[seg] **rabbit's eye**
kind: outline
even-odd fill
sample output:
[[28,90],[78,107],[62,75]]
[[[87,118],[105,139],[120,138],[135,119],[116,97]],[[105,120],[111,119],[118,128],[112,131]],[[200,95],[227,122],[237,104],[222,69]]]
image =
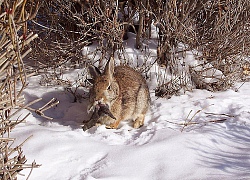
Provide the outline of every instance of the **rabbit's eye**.
[[111,86],[110,84],[107,88],[107,90],[111,90]]

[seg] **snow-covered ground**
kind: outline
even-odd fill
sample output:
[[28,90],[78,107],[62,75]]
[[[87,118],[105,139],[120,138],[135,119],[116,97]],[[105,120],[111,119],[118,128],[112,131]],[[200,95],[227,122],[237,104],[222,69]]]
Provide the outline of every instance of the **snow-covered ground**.
[[[12,132],[10,136],[18,138],[16,143],[23,142],[27,137],[32,136],[22,147],[29,164],[35,161],[43,166],[33,170],[30,180],[92,180],[96,179],[103,180],[141,180],[218,179],[250,179],[250,83],[246,83],[240,88],[241,83],[237,84],[235,88],[240,87],[238,91],[230,90],[215,93],[204,90],[194,90],[179,96],[174,96],[170,99],[155,98],[153,91],[155,82],[149,82],[152,102],[145,121],[145,125],[139,129],[133,129],[128,122],[122,122],[118,130],[107,129],[103,126],[94,127],[84,132],[81,127],[82,121],[88,119],[87,108],[88,103],[87,99],[75,103],[72,95],[59,87],[46,87],[38,85],[42,76],[29,77],[29,84],[24,93],[27,103],[41,97],[44,99],[33,105],[34,108],[40,107],[46,103],[52,98],[56,98],[61,102],[55,107],[44,112],[47,115],[54,118],[51,122],[33,113],[27,118],[27,123],[18,125]],[[67,79],[74,79],[81,70],[73,70],[66,73]],[[18,179],[26,179],[30,170],[22,170],[27,176],[19,176]],[[134,53],[132,48],[127,50],[132,58]],[[189,126],[183,127],[183,122],[190,122]],[[29,111],[23,109],[22,116],[26,115]],[[84,94],[84,89],[79,90]]]

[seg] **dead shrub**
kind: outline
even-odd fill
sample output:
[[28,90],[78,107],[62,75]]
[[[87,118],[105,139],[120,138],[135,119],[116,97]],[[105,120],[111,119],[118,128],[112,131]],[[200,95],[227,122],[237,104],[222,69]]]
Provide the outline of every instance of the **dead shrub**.
[[31,74],[27,74],[23,59],[27,54],[31,52],[31,48],[29,46],[30,42],[34,40],[37,36],[27,28],[27,22],[35,16],[39,5],[32,1],[13,1],[5,0],[0,2],[1,11],[0,18],[0,49],[1,53],[0,60],[0,136],[0,178],[4,180],[16,179],[18,174],[25,168],[30,168],[32,169],[39,166],[34,162],[31,164],[26,164],[27,160],[22,150],[23,143],[14,147],[12,146],[16,139],[11,137],[11,131],[19,124],[24,122],[28,115],[23,118],[17,118],[16,115],[24,106],[24,98],[22,94],[23,89],[27,86],[27,78]]

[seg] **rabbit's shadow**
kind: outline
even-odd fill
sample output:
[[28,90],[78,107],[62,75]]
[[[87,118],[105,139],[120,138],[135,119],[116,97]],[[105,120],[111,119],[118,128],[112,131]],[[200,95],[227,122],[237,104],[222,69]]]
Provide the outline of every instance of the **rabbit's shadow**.
[[[81,99],[81,102],[74,102],[74,97],[71,93],[61,90],[55,90],[44,94],[40,97],[43,99],[34,104],[29,107],[34,109],[38,109],[42,107],[47,103],[53,98],[60,102],[55,106],[43,112],[45,116],[53,118],[52,120],[47,120],[49,119],[44,118],[32,111],[33,116],[37,119],[39,124],[43,126],[49,126],[54,123],[58,123],[60,125],[67,126],[74,130],[75,129],[81,129],[84,121],[89,121],[91,114],[87,114],[87,108],[89,99]],[[121,139],[124,138],[124,144],[128,145],[131,144],[138,145],[147,144],[153,137],[155,133],[153,129],[148,129],[147,125],[151,124],[153,120],[148,116],[146,124],[138,129],[133,129],[133,121],[126,121],[122,122],[116,130],[105,129],[101,130],[103,134],[110,133],[110,137],[113,137],[114,134],[118,135]],[[33,101],[39,98],[38,96],[34,95],[24,92],[25,98],[28,103]],[[86,132],[93,135],[94,138],[98,127],[93,127],[86,131]],[[87,94],[87,92],[83,91],[79,91],[80,94]],[[124,135],[123,132],[128,131],[130,135]],[[99,130],[98,133],[96,134],[100,134]],[[150,113],[147,115],[150,116]]]
[[[43,99],[34,104],[30,106],[33,109],[38,109],[42,107],[47,103],[53,98],[55,98],[60,103],[55,106],[48,109],[43,112],[44,115],[54,119],[51,120],[44,118],[32,111],[33,116],[37,118],[40,122],[42,124],[51,123],[55,122],[61,125],[65,126],[69,126],[73,129],[76,129],[81,128],[82,123],[90,118],[90,116],[87,112],[88,100],[87,98],[83,98],[78,102],[74,102],[75,97],[70,93],[62,90],[56,90],[44,94],[40,97]],[[38,96],[32,95],[26,92],[24,95],[27,102],[28,103],[33,101],[39,98]],[[88,93],[83,90],[79,90],[80,95],[81,94],[86,94]]]

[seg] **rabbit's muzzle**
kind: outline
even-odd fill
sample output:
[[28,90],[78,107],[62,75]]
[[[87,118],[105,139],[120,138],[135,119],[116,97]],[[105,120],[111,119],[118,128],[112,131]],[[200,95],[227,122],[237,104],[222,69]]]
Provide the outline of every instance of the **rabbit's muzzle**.
[[101,116],[106,115],[112,118],[112,119],[116,119],[112,113],[111,112],[108,104],[105,104],[100,101],[95,101],[94,105],[92,106],[90,111],[93,111],[94,117],[98,117],[99,118]]
[[100,109],[100,107],[105,107],[109,109],[110,105],[107,101],[104,100],[104,98],[98,98],[100,99],[94,98],[94,101],[92,105],[90,107],[89,105],[88,112],[95,111],[95,109]]
[[88,113],[90,113],[90,112],[95,110],[95,109],[100,107],[101,105],[105,105],[105,102],[104,104],[103,99],[99,100],[94,100],[93,104],[91,104],[88,108]]

